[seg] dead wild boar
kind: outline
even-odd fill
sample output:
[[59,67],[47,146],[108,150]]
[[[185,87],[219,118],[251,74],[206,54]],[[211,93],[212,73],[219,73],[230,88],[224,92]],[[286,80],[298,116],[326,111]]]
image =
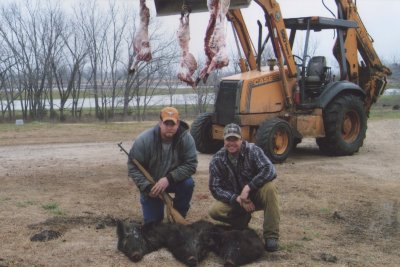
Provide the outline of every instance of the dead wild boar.
[[174,256],[177,260],[189,266],[196,266],[198,263],[206,258],[210,250],[211,242],[212,242],[211,235],[212,230],[215,226],[210,222],[201,220],[188,225],[172,224],[171,225],[169,234],[167,238],[167,248]]
[[164,239],[166,228],[163,224],[147,224],[143,225],[139,223],[135,222],[129,222],[118,220],[117,223],[117,229],[118,241],[117,248],[127,256],[131,260],[134,262],[140,261],[143,257],[143,256],[160,248],[164,246]]
[[212,234],[213,240],[213,251],[219,256],[223,259],[225,267],[230,267],[243,265],[254,261],[260,258],[264,253],[264,245],[262,239],[258,235],[253,229],[247,228],[242,230],[230,229],[226,227],[222,226],[216,226]]

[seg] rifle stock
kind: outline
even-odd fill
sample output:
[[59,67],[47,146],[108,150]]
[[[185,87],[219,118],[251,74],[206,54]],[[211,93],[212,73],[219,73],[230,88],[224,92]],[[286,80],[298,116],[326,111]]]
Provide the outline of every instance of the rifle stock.
[[[178,211],[174,208],[173,207],[173,200],[171,196],[166,192],[162,192],[161,198],[165,204],[167,209],[167,213],[168,219],[172,222],[178,223],[181,224],[188,224],[188,223]],[[142,173],[145,177],[151,184],[155,184],[155,182],[153,178],[145,168],[135,159],[130,157],[128,152],[122,147],[122,141],[121,143],[117,143],[120,148],[128,157]]]

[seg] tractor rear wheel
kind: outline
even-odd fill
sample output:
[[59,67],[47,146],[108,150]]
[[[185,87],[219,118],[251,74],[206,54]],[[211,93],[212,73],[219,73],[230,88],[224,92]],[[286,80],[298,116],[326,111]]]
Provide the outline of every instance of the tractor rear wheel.
[[212,131],[212,113],[202,113],[194,120],[191,126],[190,132],[194,139],[196,145],[196,149],[201,153],[212,154],[218,151],[224,145],[222,140],[213,139],[211,129]]
[[257,131],[256,136],[256,145],[262,148],[271,161],[275,163],[280,163],[286,160],[293,146],[293,135],[292,130],[289,124],[284,120],[278,118],[274,118],[264,122],[260,125]]
[[367,116],[361,99],[354,95],[346,94],[348,95],[341,95],[332,100],[332,101],[326,108],[323,113],[325,132],[325,137],[316,139],[318,146],[323,153],[334,156],[338,156],[351,155],[359,151],[359,149],[363,144],[366,135],[367,125]]

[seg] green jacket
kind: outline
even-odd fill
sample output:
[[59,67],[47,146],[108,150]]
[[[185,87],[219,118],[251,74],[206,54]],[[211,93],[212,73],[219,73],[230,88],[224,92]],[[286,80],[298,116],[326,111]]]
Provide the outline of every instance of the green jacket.
[[141,192],[149,190],[150,183],[130,159],[135,158],[150,174],[156,182],[163,177],[167,177],[170,183],[181,181],[190,177],[196,172],[198,162],[197,157],[197,153],[193,137],[189,134],[189,125],[185,122],[180,120],[180,125],[174,137],[169,150],[163,152],[163,146],[161,140],[159,124],[141,133],[135,140],[129,153],[128,166],[128,174],[133,180]]

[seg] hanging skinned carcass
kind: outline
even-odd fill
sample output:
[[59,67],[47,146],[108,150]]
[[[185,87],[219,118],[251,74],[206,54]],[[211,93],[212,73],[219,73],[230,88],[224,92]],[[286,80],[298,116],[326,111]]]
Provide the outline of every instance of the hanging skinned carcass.
[[134,57],[133,61],[129,69],[129,73],[134,74],[137,68],[140,61],[144,61],[149,62],[152,58],[151,49],[149,39],[148,29],[150,20],[150,13],[149,9],[146,5],[145,0],[140,0],[140,13],[139,11],[140,20],[139,27],[133,41]]
[[179,67],[177,76],[179,80],[180,80],[195,88],[196,84],[194,79],[192,77],[198,66],[195,58],[189,51],[190,32],[189,23],[189,12],[181,15],[179,27],[177,31],[178,42],[181,49],[181,55]]
[[204,39],[204,46],[206,57],[206,63],[199,76],[196,81],[197,85],[202,79],[205,83],[211,71],[227,66],[229,63],[229,58],[226,52],[226,15],[229,9],[230,4],[230,0],[207,0],[207,5],[209,10],[210,16],[208,25],[206,31],[206,35]]

